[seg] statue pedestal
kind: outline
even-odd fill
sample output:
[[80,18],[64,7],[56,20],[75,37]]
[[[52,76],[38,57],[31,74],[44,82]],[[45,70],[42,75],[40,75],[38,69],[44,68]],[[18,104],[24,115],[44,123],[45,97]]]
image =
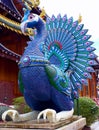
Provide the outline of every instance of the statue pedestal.
[[27,130],[31,130],[29,129],[36,130],[81,130],[86,124],[86,119],[79,116],[73,116],[73,118],[67,120],[59,121],[61,122],[52,123],[46,122],[48,121],[44,122],[45,121],[41,120],[38,122],[35,120],[24,122],[14,123],[12,122],[0,123],[0,130],[14,130],[12,129],[17,130],[24,130],[22,129]]

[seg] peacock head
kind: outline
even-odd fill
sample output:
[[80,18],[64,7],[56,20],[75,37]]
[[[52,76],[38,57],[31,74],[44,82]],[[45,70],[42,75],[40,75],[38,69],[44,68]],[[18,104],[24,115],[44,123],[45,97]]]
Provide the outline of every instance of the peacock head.
[[[24,13],[24,18],[23,16],[22,22],[20,28],[21,26],[21,31],[24,33],[28,34],[30,36],[34,36],[36,34],[41,34],[42,30],[45,30],[41,28],[45,28],[44,21],[46,21],[46,13],[44,9],[45,8],[41,9],[38,7],[40,3],[40,0],[22,0],[22,1],[24,5],[23,9]],[[36,31],[34,29],[35,27]],[[37,32],[39,33],[34,33]]]
[[30,28],[34,29],[37,25],[40,18],[37,14],[31,13],[33,12],[29,10],[25,10],[24,15],[24,17],[22,19],[21,26],[20,24],[22,32],[25,33],[27,28]]

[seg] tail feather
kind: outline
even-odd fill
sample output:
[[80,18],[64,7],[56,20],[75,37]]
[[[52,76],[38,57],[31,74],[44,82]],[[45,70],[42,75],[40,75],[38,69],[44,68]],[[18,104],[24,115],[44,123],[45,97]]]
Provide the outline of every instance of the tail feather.
[[89,47],[87,46],[91,46],[94,42],[90,41],[86,41],[84,44],[84,46]]
[[81,24],[77,26],[73,32],[73,35],[76,37],[82,29],[84,26],[84,24]]
[[89,57],[87,58],[94,59],[98,56],[96,54],[92,53],[91,52],[88,56]]
[[91,35],[87,35],[88,29],[84,29],[84,24],[77,24],[80,22],[76,21],[73,22],[73,18],[71,16],[68,20],[67,15],[63,15],[65,16],[61,17],[60,13],[57,17],[57,18],[53,15],[51,19],[50,17],[47,21],[46,25],[48,32],[48,36],[46,37],[45,44],[45,49],[48,60],[53,64],[54,62],[54,65],[58,65],[63,72],[64,70],[64,73],[69,70],[73,70],[74,71],[71,75],[70,77],[72,89],[75,94],[77,93],[78,95],[78,88],[82,89],[81,88],[82,84],[88,85],[88,83],[87,79],[90,78],[91,78],[90,72],[94,72],[94,70],[92,67],[92,66],[97,64],[95,60],[94,60],[97,56],[93,53],[95,49],[96,48],[90,46],[94,43],[91,41],[89,41]]

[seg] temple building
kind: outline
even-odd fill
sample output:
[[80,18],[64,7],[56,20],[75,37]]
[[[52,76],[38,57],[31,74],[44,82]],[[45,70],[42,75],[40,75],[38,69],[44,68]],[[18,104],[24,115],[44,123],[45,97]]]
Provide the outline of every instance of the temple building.
[[[23,52],[26,45],[26,41],[29,41],[28,34],[26,35],[22,34],[22,33],[19,28],[19,24],[20,25],[23,13],[22,8],[23,4],[22,4],[21,0],[0,0],[0,102],[11,104],[13,98],[20,96],[21,96],[21,93],[19,92],[18,85],[18,70],[19,72],[18,66],[18,62]],[[97,97],[97,86],[99,75],[99,60],[97,59],[96,59],[98,64],[95,67],[94,65],[95,73],[90,74],[92,75],[92,79],[88,80],[88,86],[83,86],[83,90],[80,91],[80,95],[83,96],[87,96],[93,98],[93,97]],[[7,23],[11,22],[11,26]],[[39,12],[40,10],[38,9],[37,11]],[[5,20],[6,24],[4,22]]]
[[8,26],[4,26],[6,25],[2,22],[1,23],[1,19],[8,21],[11,20],[11,22],[13,25],[16,24],[20,24],[22,17],[21,11],[22,5],[20,2],[21,1],[16,0],[12,1],[13,0],[1,0],[0,3],[0,102],[7,103],[7,104],[11,104],[13,98],[21,95],[21,94],[18,89],[18,62],[22,53],[23,53],[24,47],[26,46],[26,42],[28,39],[28,37],[23,35],[22,33],[18,32],[17,28],[16,30]]

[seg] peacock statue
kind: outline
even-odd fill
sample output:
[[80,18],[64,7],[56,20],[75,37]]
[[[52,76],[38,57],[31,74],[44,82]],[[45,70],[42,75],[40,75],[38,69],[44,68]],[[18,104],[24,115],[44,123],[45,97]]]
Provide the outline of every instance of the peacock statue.
[[18,65],[19,65],[19,83],[20,87],[19,88],[23,94],[27,104],[33,109],[33,112],[29,113],[25,116],[21,115],[16,111],[9,110],[3,113],[2,117],[4,121],[7,114],[12,116],[13,121],[21,121],[28,120],[30,116],[32,119],[33,117],[39,119],[43,116],[44,121],[45,120],[53,121],[52,122],[70,118],[72,117],[74,110],[74,99],[79,99],[79,89],[82,89],[82,85],[88,85],[87,79],[91,77],[90,72],[94,72],[92,66],[96,64],[95,59],[96,55],[94,53],[95,48],[90,46],[94,43],[88,39],[92,36],[87,34],[88,29],[84,29],[84,24],[79,24],[78,20],[74,22],[72,17],[68,18],[67,19],[67,15],[62,16],[59,14],[56,18],[53,14],[51,18],[47,17],[46,22],[38,15],[33,13],[31,9],[28,8],[24,10],[24,16],[21,25],[21,29],[23,33],[29,28],[32,30],[34,35],[30,35],[30,41],[27,42],[27,46],[24,51],[23,55],[22,55]]

